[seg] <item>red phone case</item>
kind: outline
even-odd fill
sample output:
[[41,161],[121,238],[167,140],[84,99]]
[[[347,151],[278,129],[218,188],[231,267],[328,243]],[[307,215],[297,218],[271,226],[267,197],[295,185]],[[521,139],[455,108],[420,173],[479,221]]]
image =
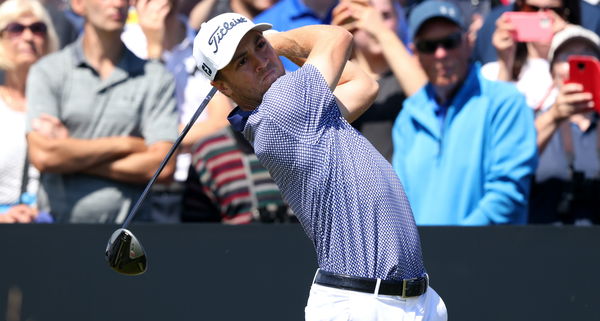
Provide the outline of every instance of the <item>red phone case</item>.
[[566,83],[578,83],[584,86],[584,90],[582,91],[592,93],[594,102],[595,110],[600,113],[600,63],[596,58],[588,56],[577,56],[576,55],[568,57],[569,69],[569,78]]
[[513,34],[516,41],[521,42],[544,42],[548,43],[552,40],[553,34],[552,26],[553,24],[553,19],[551,15],[546,12],[507,12],[504,14],[513,25],[515,29]]

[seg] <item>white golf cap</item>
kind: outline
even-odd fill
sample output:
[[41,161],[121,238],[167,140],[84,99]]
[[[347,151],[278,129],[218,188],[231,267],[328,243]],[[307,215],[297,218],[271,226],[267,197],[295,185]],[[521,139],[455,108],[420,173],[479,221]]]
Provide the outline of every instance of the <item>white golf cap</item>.
[[261,32],[272,28],[272,24],[264,23],[254,24],[250,19],[242,15],[234,13],[223,13],[202,24],[199,32],[194,40],[193,49],[193,56],[195,59],[198,67],[204,76],[213,81],[217,72],[229,64],[236,50],[239,43],[246,33],[253,29]]

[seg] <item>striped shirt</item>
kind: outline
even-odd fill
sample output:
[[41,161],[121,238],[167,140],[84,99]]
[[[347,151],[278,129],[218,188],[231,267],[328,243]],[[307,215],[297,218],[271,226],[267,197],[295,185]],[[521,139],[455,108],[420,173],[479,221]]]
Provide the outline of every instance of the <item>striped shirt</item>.
[[292,220],[287,210],[287,206],[283,201],[278,188],[266,169],[259,162],[252,148],[240,134],[233,131],[227,127],[197,142],[192,149],[192,164],[195,174],[191,179],[197,179],[197,184],[202,188],[189,198],[198,199],[197,194],[201,193],[207,197],[217,210],[222,222],[230,224],[243,224],[255,221],[267,222],[276,221],[288,221]]

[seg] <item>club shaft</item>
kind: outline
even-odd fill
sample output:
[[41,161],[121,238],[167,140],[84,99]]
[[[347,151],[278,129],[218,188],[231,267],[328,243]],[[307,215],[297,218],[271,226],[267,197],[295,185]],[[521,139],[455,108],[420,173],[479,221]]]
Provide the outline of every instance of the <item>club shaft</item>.
[[159,166],[157,170],[146,186],[144,190],[131,210],[123,223],[122,228],[127,228],[127,227],[139,209],[139,208],[147,196],[151,188],[166,165],[181,143],[184,138],[214,95],[217,89],[213,86],[190,120],[174,143],[173,145]]

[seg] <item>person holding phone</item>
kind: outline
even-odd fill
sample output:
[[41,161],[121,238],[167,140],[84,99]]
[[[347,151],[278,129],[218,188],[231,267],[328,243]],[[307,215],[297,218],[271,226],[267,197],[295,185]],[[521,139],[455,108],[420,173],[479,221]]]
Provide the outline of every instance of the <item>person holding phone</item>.
[[[570,76],[568,58],[574,55],[600,59],[600,38],[596,33],[578,26],[571,25],[555,35],[549,52],[550,68],[556,88],[556,97],[550,108],[537,117],[535,123],[538,135],[537,142],[540,153],[540,159],[532,192],[530,206],[530,223],[600,224],[597,201],[600,197],[600,132],[598,128],[598,113],[594,110],[593,95],[600,95],[600,92],[586,92],[582,84],[573,82]],[[586,76],[600,79],[600,74],[596,71],[590,70],[585,72]]]
[[564,28],[569,22],[578,23],[579,18],[571,14],[571,10],[567,3],[559,0],[524,0],[519,3],[519,11],[511,11],[503,13],[496,22],[496,28],[492,36],[492,43],[497,53],[497,61],[486,63],[481,70],[488,79],[514,82],[519,90],[526,95],[528,105],[537,111],[548,107],[552,102],[554,97],[549,96],[553,87],[553,82],[550,73],[547,59],[551,40],[554,34]]
[[478,31],[472,56],[474,60],[485,64],[489,62],[497,60],[497,53],[495,48],[492,43],[492,36],[496,28],[496,22],[503,13],[511,11],[524,12],[530,12],[553,8],[563,12],[566,16],[566,20],[572,24],[576,24],[600,34],[600,6],[591,3],[585,0],[575,0],[565,1],[563,6],[557,7],[553,7],[556,5],[545,0],[515,0],[508,3],[509,4],[495,6],[485,17],[483,24]]

